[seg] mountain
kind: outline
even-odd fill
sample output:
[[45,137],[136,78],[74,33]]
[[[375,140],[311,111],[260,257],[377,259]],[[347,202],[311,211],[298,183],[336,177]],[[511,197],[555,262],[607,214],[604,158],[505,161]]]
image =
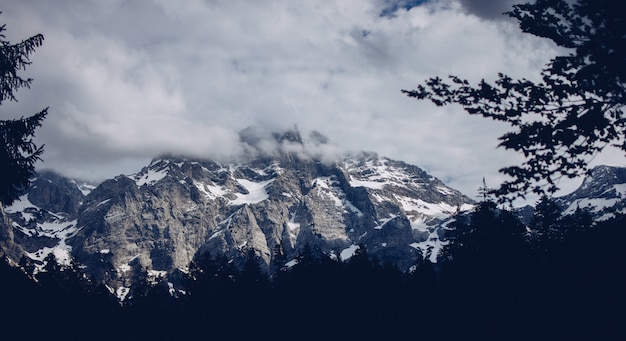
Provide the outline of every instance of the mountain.
[[[29,259],[40,270],[52,254],[60,264],[74,265],[95,282],[105,284],[120,300],[124,300],[138,285],[163,279],[175,288],[179,272],[188,272],[191,262],[205,255],[224,256],[236,266],[242,267],[250,253],[259,258],[263,269],[267,274],[297,262],[297,257],[307,245],[316,255],[341,260],[350,259],[361,246],[372,257],[406,271],[423,258],[435,263],[447,241],[454,213],[470,210],[474,205],[473,201],[415,166],[367,152],[345,155],[338,152],[324,135],[315,132],[303,137],[296,128],[279,134],[249,127],[239,133],[246,155],[236,162],[222,162],[178,155],[162,155],[138,172],[109,179],[96,186],[67,178],[52,172],[41,172],[26,193],[12,205],[1,209],[0,248],[13,264]],[[574,193],[554,199],[568,215],[579,209],[587,210],[596,221],[605,220],[616,214],[626,212],[626,168],[597,166]],[[532,206],[516,210],[527,221],[533,216]]]
[[[599,165],[590,170],[580,186],[576,190],[569,194],[553,198],[554,201],[562,211],[562,215],[572,215],[578,211],[582,211],[588,213],[591,219],[596,222],[605,221],[615,217],[620,214],[626,214],[626,168],[613,166]],[[527,225],[531,224],[535,211],[535,206],[527,205],[522,207],[518,207],[513,210],[515,215],[523,224]]]
[[176,278],[176,272],[187,272],[191,261],[204,254],[223,255],[241,267],[250,251],[259,257],[266,272],[285,266],[284,261],[293,261],[307,244],[316,254],[343,260],[350,258],[361,245],[370,255],[405,270],[422,258],[436,259],[445,242],[446,222],[453,213],[473,208],[473,201],[415,166],[367,152],[332,158],[327,155],[333,149],[327,138],[316,132],[304,138],[297,129],[281,133],[268,133],[251,127],[241,132],[240,136],[247,149],[247,156],[238,162],[226,163],[174,155],[162,155],[135,174],[121,175],[103,182],[96,187],[82,184],[48,172],[41,173],[28,192],[12,205],[4,208],[0,242],[7,255],[17,263],[23,255],[40,263],[51,253],[60,263],[77,265],[95,281],[103,283],[122,300],[140,281]]
[[85,183],[79,183],[49,171],[44,171],[39,173],[26,193],[10,206],[4,207],[0,212],[3,224],[0,230],[0,246],[9,259],[16,261],[24,256],[37,261],[42,261],[48,254],[53,253],[61,264],[69,264],[71,260],[68,246],[65,242],[69,236],[74,235],[78,229],[77,224],[78,215],[85,196],[95,186]]
[[594,167],[585,178],[580,187],[568,195],[560,197],[556,199],[557,203],[564,209],[564,213],[570,214],[579,209],[588,211],[597,220],[605,220],[614,217],[617,213],[626,214],[626,168],[602,165]]

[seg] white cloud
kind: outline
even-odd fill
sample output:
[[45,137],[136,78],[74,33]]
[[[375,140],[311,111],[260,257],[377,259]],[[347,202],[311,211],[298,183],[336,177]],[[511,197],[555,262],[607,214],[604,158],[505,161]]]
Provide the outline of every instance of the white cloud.
[[521,33],[511,21],[488,21],[457,3],[448,0],[397,11],[394,16],[380,17],[385,2],[356,0],[322,3],[318,1],[186,1],[78,2],[68,1],[38,1],[16,2],[6,7],[0,21],[5,22],[12,41],[40,32],[45,35],[44,45],[36,51],[28,74],[35,78],[32,89],[19,92],[21,101],[5,108],[26,114],[50,105],[50,114],[38,134],[38,140],[46,144],[45,165],[73,175],[100,177],[135,171],[161,152],[181,152],[209,157],[224,157],[238,152],[237,131],[253,124],[278,129],[297,125],[304,130],[319,130],[338,145],[350,150],[369,150],[420,166],[471,196],[484,176],[493,183],[502,179],[496,170],[517,161],[519,156],[494,148],[506,127],[477,117],[470,117],[458,107],[437,108],[429,103],[415,101],[400,94],[400,89],[411,88],[429,76],[456,74],[474,81],[493,78],[502,70],[516,77],[537,78],[541,67],[556,53],[553,44]]

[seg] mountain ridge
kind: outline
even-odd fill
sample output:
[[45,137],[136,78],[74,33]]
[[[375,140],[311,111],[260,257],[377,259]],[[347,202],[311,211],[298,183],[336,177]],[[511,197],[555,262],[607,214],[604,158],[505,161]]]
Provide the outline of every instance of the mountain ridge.
[[[44,260],[52,253],[60,264],[76,264],[94,281],[105,284],[120,300],[124,300],[141,281],[175,277],[178,271],[187,272],[192,261],[206,254],[226,257],[241,267],[250,251],[260,259],[265,273],[294,261],[305,246],[322,255],[341,260],[349,259],[359,247],[365,247],[368,253],[381,261],[391,263],[405,272],[423,258],[434,262],[447,243],[445,236],[455,213],[473,209],[475,202],[416,166],[366,152],[347,154],[331,163],[308,144],[326,145],[330,142],[318,133],[307,140],[297,130],[283,134],[249,131],[242,133],[242,140],[251,146],[248,160],[228,163],[165,153],[155,158],[138,172],[105,180],[97,186],[86,186],[53,173],[41,172],[29,191],[14,204],[2,209],[3,223],[0,234],[0,244],[4,253],[16,263],[24,256],[43,267]],[[624,202],[621,184],[625,182],[613,168],[607,168],[585,184],[590,189],[611,182],[613,187],[597,191],[617,204]],[[560,199],[560,204],[567,209],[585,202],[583,192]]]
[[[41,207],[33,203],[47,196],[39,193],[61,193],[64,184],[74,184],[69,180],[63,179],[57,187],[45,172],[34,189],[4,211],[11,217],[11,230],[23,236],[12,242],[24,246],[28,235],[38,239],[22,253],[38,262],[52,252],[62,263],[77,262],[97,281],[103,281],[115,290],[131,287],[133,271],[146,271],[150,275],[157,276],[177,270],[186,271],[193,258],[206,252],[225,255],[237,262],[243,262],[246,250],[252,250],[262,259],[268,270],[276,251],[288,259],[294,259],[305,244],[331,257],[348,258],[358,244],[366,245],[371,253],[406,269],[421,256],[438,252],[437,224],[462,207],[468,210],[473,201],[415,166],[369,153],[348,156],[332,165],[289,150],[274,155],[261,153],[247,163],[226,164],[180,156],[160,156],[136,174],[122,175],[104,181],[85,195],[77,187],[58,195],[73,205],[60,206],[56,203]],[[59,240],[57,245],[43,245],[43,237]],[[41,188],[43,183],[50,184],[54,189]],[[44,212],[54,212],[49,218],[44,218]],[[33,235],[40,230],[49,234]]]

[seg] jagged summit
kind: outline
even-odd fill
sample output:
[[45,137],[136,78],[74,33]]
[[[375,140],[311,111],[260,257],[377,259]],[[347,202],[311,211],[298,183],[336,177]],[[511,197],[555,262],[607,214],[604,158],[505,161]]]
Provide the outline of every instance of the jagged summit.
[[279,131],[273,131],[263,127],[257,126],[249,126],[239,132],[240,141],[252,147],[258,147],[260,143],[274,143],[278,145],[286,143],[291,143],[303,145],[304,144],[302,136],[296,125],[290,129]]
[[[224,256],[236,265],[242,265],[250,251],[261,260],[266,272],[284,266],[283,262],[293,262],[307,244],[319,255],[344,260],[350,258],[359,247],[365,247],[370,255],[406,270],[423,258],[436,262],[441,251],[447,243],[446,236],[453,214],[473,208],[474,201],[416,166],[368,152],[346,154],[335,149],[325,136],[317,132],[302,134],[297,129],[278,134],[253,127],[241,131],[241,138],[254,152],[236,162],[223,162],[195,157],[165,154],[155,158],[138,172],[109,179],[94,188],[81,187],[79,183],[58,175],[42,173],[27,193],[12,205],[1,210],[0,247],[16,264],[23,255],[40,264],[49,254],[54,254],[61,263],[75,263],[93,280],[107,285],[122,301],[141,283],[161,278],[174,282],[177,272],[186,271],[193,260],[206,254]],[[598,167],[576,192],[559,200],[570,210],[580,207],[588,207],[598,214],[625,211],[626,169],[613,167]]]
[[[250,250],[263,260],[267,272],[281,259],[293,260],[306,244],[321,255],[341,259],[348,259],[360,245],[365,246],[370,254],[406,270],[424,256],[435,261],[444,244],[445,221],[457,211],[471,208],[473,201],[415,166],[381,157],[374,153],[334,154],[332,163],[322,161],[331,145],[324,135],[313,131],[306,138],[296,130],[277,135],[250,128],[241,132],[242,140],[259,146],[268,141],[281,148],[280,152],[266,153],[231,163],[181,156],[163,154],[136,173],[106,180],[86,195],[76,190],[80,204],[72,213],[59,214],[57,206],[47,204],[47,210],[30,201],[31,193],[6,210],[9,224],[2,227],[16,234],[7,244],[23,246],[25,255],[39,261],[52,252],[80,265],[90,277],[107,285],[122,300],[139,280],[168,276],[187,269],[191,261],[202,254],[223,255],[240,265]],[[34,211],[50,213],[50,220],[32,219]],[[48,231],[46,239],[36,238],[37,231]],[[58,201],[66,200],[69,194],[58,193]],[[19,260],[20,250],[12,253]]]
[[322,157],[322,149],[333,149],[338,156],[338,147],[331,144],[330,139],[319,132],[314,130],[304,134],[299,130],[297,126],[287,130],[275,131],[259,126],[251,126],[244,129],[239,132],[239,137],[244,149],[248,151],[244,158],[252,156],[282,154],[286,153],[291,154],[298,154],[302,156],[317,158]]
[[297,127],[294,127],[294,129],[285,131],[286,132],[280,133],[273,133],[274,138],[276,139],[278,143],[285,143],[285,142],[298,144],[302,145],[304,144],[302,138],[302,137]]

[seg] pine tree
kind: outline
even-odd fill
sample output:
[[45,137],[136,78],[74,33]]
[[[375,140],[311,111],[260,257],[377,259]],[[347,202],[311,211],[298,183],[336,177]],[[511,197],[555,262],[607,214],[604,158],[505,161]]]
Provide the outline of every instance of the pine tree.
[[[4,120],[0,120],[0,163],[3,175],[0,179],[0,204],[10,205],[30,183],[35,174],[34,163],[40,159],[44,146],[37,146],[33,141],[35,129],[40,126],[47,113],[47,108],[34,115],[26,118]],[[0,25],[0,105],[4,100],[17,101],[14,93],[20,88],[25,87],[29,88],[33,79],[25,79],[18,75],[18,71],[23,70],[30,64],[29,56],[34,52],[35,48],[41,46],[44,38],[40,33],[16,44],[12,44],[6,40],[2,32],[6,30],[4,25]]]
[[535,233],[550,239],[557,238],[561,231],[564,227],[562,223],[562,210],[554,200],[547,196],[542,196],[535,207],[535,212],[531,224],[531,228],[533,228]]
[[485,203],[493,201],[493,199],[491,193],[493,189],[487,186],[485,178],[483,176],[482,181],[482,186],[478,188],[479,198],[481,198],[481,203]]

